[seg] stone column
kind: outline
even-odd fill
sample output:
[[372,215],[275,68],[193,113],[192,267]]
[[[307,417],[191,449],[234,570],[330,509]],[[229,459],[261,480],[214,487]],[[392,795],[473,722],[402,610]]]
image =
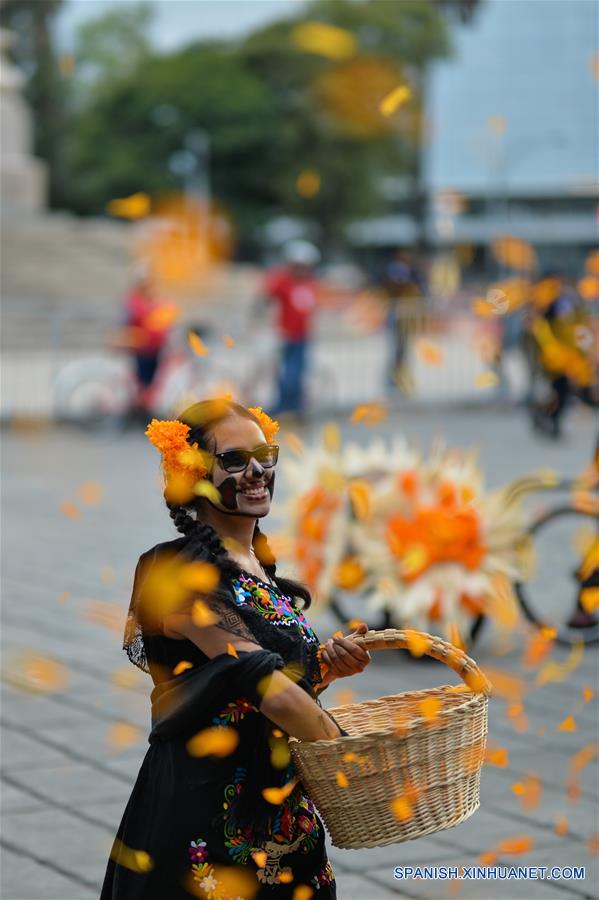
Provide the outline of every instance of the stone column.
[[18,212],[38,212],[46,208],[47,173],[45,164],[32,155],[32,127],[31,114],[22,95],[24,77],[18,69],[9,59],[6,53],[12,42],[12,34],[8,31],[0,28],[0,199],[3,213]]

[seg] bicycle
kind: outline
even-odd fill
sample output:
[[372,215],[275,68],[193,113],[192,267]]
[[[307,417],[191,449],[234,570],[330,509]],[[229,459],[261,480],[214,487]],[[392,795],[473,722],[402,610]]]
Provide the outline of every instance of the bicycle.
[[[117,429],[125,427],[135,412],[139,388],[130,358],[113,354],[104,356],[94,356],[73,361],[62,367],[54,378],[54,415],[58,421],[87,428],[98,429],[104,428]],[[231,387],[229,366],[224,358],[213,351],[200,358],[181,337],[176,337],[169,345],[160,363],[151,391],[150,409],[146,416],[167,417],[199,397],[209,395],[214,389]],[[193,331],[209,343],[209,331],[203,326],[195,326]]]
[[[593,482],[584,486],[580,479],[523,478],[519,485],[534,492],[549,491],[568,491],[568,501],[536,514],[516,540],[534,553],[536,563],[527,574],[527,578],[513,583],[514,593],[523,616],[536,627],[545,630],[558,643],[570,646],[580,643],[594,644],[599,642],[599,522],[599,480],[595,474]],[[330,608],[339,621],[345,625],[354,618],[364,619],[365,597],[355,592],[338,590],[331,597]],[[369,628],[376,629],[406,626],[398,621],[393,609],[384,606],[366,618]],[[475,641],[489,616],[483,612],[473,616],[468,635],[463,636],[469,644]],[[561,555],[568,549],[574,558],[565,565],[555,566],[556,549]],[[599,442],[594,463],[595,473],[599,472]]]
[[[199,356],[189,347],[186,336],[179,334],[170,342],[162,359],[152,388],[148,416],[167,418],[199,398],[218,392],[231,392],[243,405],[259,405],[267,409],[275,404],[278,363],[277,340],[265,330],[249,333],[236,357],[235,374],[232,370],[230,358],[222,348],[221,337],[203,324],[191,328],[206,343],[206,356]],[[54,378],[54,416],[58,421],[87,428],[117,430],[126,426],[135,410],[139,389],[130,359],[113,353],[109,356],[94,356],[74,361],[62,367]],[[316,360],[308,369],[306,407],[309,415],[325,414],[335,408],[338,398],[337,381],[331,368]]]

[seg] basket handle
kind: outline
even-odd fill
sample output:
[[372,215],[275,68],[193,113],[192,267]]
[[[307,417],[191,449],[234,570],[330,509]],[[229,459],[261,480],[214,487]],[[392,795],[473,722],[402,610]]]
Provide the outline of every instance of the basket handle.
[[491,694],[492,685],[474,661],[461,650],[440,638],[426,633],[407,629],[397,629],[390,628],[376,631],[371,630],[362,635],[352,636],[351,640],[366,650],[395,649],[408,649],[414,656],[427,655],[445,664],[459,675],[469,689],[475,693]]

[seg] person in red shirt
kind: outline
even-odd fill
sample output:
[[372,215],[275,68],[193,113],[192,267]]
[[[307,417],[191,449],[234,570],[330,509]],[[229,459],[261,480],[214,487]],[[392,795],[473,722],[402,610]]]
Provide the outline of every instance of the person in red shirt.
[[295,240],[286,245],[284,249],[285,266],[268,274],[265,286],[266,295],[278,305],[277,324],[280,340],[280,363],[278,379],[278,389],[279,393],[276,414],[283,412],[303,413],[305,406],[305,380],[310,342],[312,337],[313,317],[316,305],[317,284],[313,272],[320,259],[320,253],[316,247],[307,241]]
[[125,306],[126,310],[125,314],[127,330],[131,336],[129,347],[134,358],[138,387],[137,405],[141,412],[145,412],[150,409],[152,389],[159,366],[162,353],[169,339],[171,329],[174,319],[174,306],[157,297],[151,279],[146,275],[142,275],[135,281],[126,297]]

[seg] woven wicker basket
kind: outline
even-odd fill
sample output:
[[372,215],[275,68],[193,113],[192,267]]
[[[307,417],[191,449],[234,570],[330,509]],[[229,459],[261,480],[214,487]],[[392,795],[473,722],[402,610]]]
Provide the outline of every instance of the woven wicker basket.
[[425,654],[445,663],[462,677],[467,686],[443,686],[433,689],[382,697],[376,700],[340,706],[329,710],[349,735],[330,741],[290,741],[291,754],[299,776],[324,821],[334,845],[341,848],[367,848],[402,842],[454,826],[471,816],[480,805],[480,773],[486,745],[489,683],[473,661],[461,651],[437,637],[387,628],[356,637],[354,641],[369,650],[414,647],[414,636],[426,645]]

